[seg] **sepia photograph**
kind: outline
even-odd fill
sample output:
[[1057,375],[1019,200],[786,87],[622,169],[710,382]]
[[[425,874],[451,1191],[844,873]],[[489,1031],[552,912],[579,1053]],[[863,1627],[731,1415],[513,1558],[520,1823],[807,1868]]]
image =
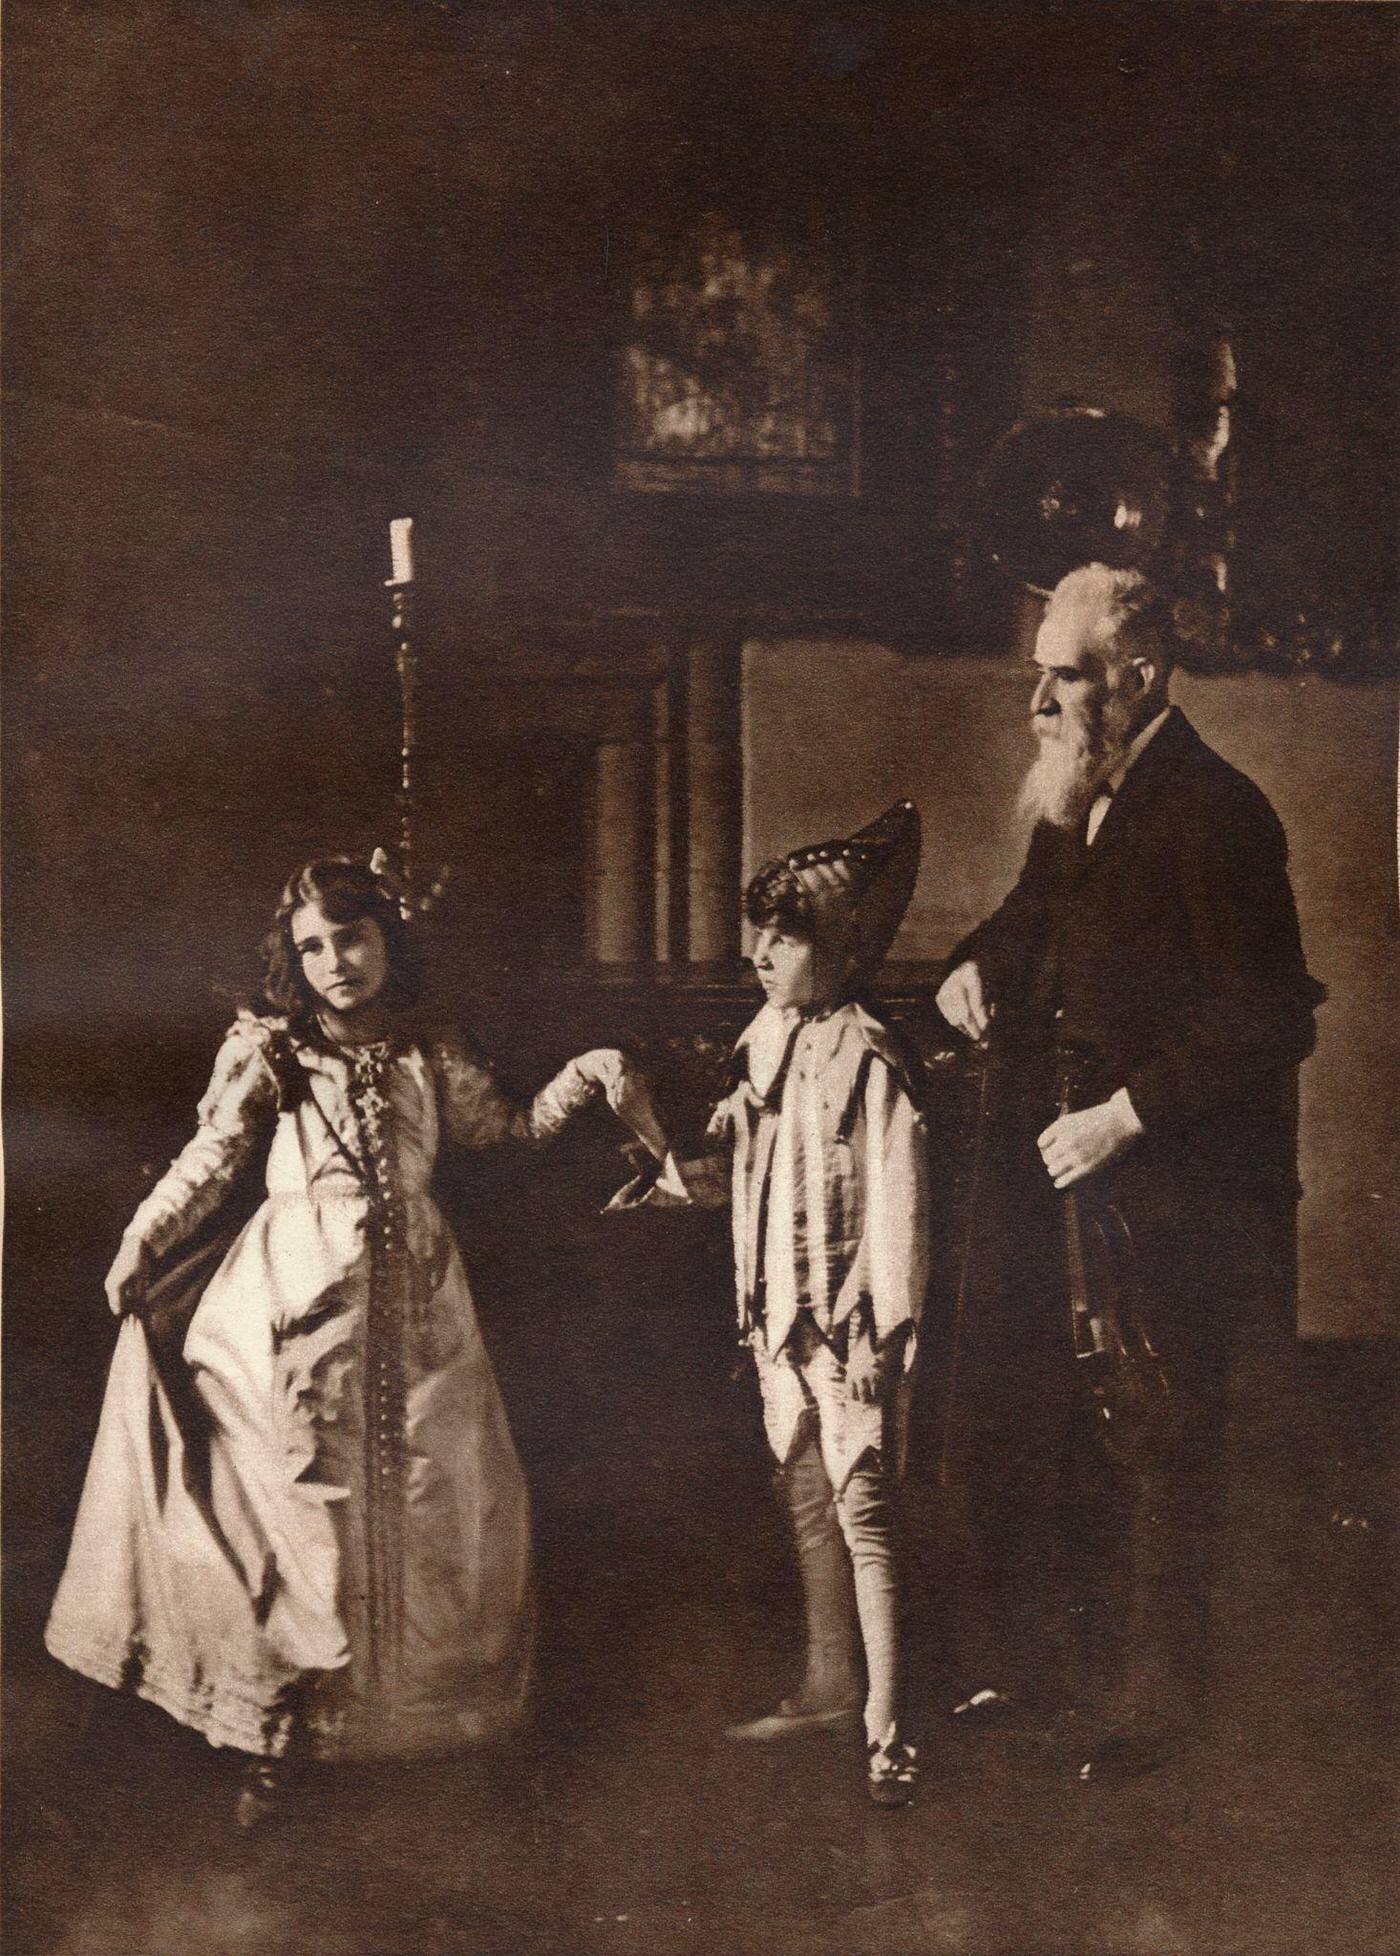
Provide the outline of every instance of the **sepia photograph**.
[[10,0],[4,21],[3,1956],[1395,1956],[1400,973],[1397,903],[1397,7],[1365,0]]

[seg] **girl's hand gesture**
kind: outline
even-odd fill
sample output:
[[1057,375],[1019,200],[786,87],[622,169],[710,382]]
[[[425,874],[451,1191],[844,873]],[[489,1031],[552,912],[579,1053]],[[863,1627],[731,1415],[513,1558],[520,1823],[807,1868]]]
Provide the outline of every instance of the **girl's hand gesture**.
[[124,1237],[105,1280],[105,1292],[112,1314],[121,1318],[135,1311],[143,1301],[150,1273],[147,1246],[138,1238]]
[[667,1138],[654,1109],[646,1079],[623,1053],[615,1049],[595,1049],[580,1056],[577,1063],[584,1075],[601,1088],[612,1111],[634,1133],[657,1160],[664,1161],[668,1150]]

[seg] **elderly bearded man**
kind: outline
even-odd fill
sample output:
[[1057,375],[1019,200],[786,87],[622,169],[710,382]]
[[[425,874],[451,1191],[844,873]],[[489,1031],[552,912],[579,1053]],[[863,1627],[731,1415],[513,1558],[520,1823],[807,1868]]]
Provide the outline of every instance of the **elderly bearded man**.
[[[1039,748],[1021,794],[1033,831],[1021,877],[999,910],[957,947],[937,1001],[946,1019],[997,1058],[1006,1101],[990,1160],[1000,1214],[987,1232],[990,1264],[968,1288],[961,1462],[972,1514],[1028,1658],[1037,1638],[1077,1620],[1082,1635],[1057,1650],[1076,1659],[1093,1705],[1072,1729],[1079,1773],[1141,1770],[1167,1755],[1206,1700],[1205,1553],[1217,1511],[1232,1353],[1242,1327],[1282,1319],[1292,1295],[1296,1069],[1314,1046],[1313,1009],[1324,995],[1304,966],[1282,828],[1262,792],[1201,740],[1167,694],[1177,643],[1170,606],[1137,574],[1094,564],[1069,574],[1051,595],[1036,642],[1032,720]],[[1066,1236],[1068,1190],[1085,1220],[1110,1215],[1126,1246],[1134,1301],[1167,1384],[1168,1415],[1148,1446],[1104,1449],[1094,1435],[1072,1352]]]

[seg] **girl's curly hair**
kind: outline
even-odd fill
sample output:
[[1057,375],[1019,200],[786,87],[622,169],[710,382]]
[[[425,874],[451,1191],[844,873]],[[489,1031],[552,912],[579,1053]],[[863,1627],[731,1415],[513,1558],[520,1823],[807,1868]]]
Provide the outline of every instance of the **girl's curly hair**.
[[756,930],[772,926],[790,935],[811,938],[815,933],[815,919],[810,900],[786,862],[777,858],[767,863],[758,870],[747,887],[744,905],[746,919]]
[[273,927],[261,944],[262,970],[261,1000],[274,1012],[285,1013],[295,1022],[307,1023],[314,1018],[318,1003],[306,979],[292,937],[291,922],[298,909],[316,903],[333,924],[349,924],[368,918],[375,922],[383,935],[389,967],[382,995],[385,1004],[398,1008],[416,1003],[422,992],[422,975],[416,945],[393,894],[367,863],[349,856],[329,856],[308,862],[288,879],[277,905]]

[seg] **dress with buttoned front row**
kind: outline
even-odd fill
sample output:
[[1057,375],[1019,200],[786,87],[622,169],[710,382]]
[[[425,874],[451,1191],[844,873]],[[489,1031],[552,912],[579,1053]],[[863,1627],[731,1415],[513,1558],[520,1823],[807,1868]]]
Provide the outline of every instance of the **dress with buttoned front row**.
[[242,1015],[225,1040],[192,1139],[138,1211],[131,1228],[166,1268],[216,1217],[243,1173],[265,1152],[265,1195],[188,1311],[122,1322],[69,1556],[46,1629],[49,1651],[76,1672],[147,1698],[218,1745],[277,1756],[300,1734],[321,1755],[403,1755],[450,1747],[507,1729],[520,1715],[531,1663],[532,1567],[528,1493],[458,1251],[429,1188],[441,1130],[466,1147],[546,1139],[591,1095],[569,1067],[527,1107],[509,1101],[480,1055],[451,1033],[348,1049],[292,1033],[285,1021]]

